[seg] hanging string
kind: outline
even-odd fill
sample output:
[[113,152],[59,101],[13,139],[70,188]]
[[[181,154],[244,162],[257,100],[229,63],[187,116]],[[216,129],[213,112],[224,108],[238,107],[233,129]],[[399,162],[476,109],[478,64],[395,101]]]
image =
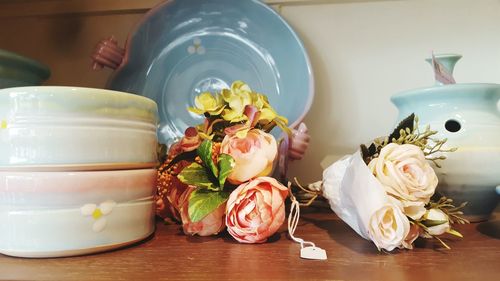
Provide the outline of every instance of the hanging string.
[[[295,236],[294,234],[297,228],[300,217],[300,204],[293,194],[291,188],[291,183],[288,181],[288,186],[290,197],[292,202],[289,216],[288,217],[288,232],[291,239],[301,245],[300,257],[306,259],[323,260],[327,259],[326,253],[323,249],[316,247],[314,243]],[[279,177],[284,183],[287,178],[289,156],[290,140],[289,135],[285,134],[279,145],[279,159],[278,163],[279,171]],[[299,187],[310,194],[314,192],[313,197],[307,204],[311,204],[321,192],[320,190],[307,191],[299,185],[296,178],[295,180]]]
[[290,192],[290,197],[292,202],[291,204],[290,213],[288,217],[288,232],[291,239],[301,245],[301,249],[303,249],[305,244],[311,245],[313,248],[316,245],[312,242],[303,240],[302,238],[295,237],[294,235],[296,228],[297,228],[300,217],[300,204],[296,199],[292,192],[291,191],[291,185],[290,181],[288,185]]
[[303,239],[295,236],[295,232],[297,228],[300,217],[300,204],[295,197],[291,191],[291,184],[289,181],[288,186],[290,192],[291,204],[290,213],[288,217],[288,233],[291,239],[296,242],[300,244],[301,248],[300,255],[301,258],[319,260],[327,260],[326,251],[318,247],[314,243],[310,241],[306,241]]

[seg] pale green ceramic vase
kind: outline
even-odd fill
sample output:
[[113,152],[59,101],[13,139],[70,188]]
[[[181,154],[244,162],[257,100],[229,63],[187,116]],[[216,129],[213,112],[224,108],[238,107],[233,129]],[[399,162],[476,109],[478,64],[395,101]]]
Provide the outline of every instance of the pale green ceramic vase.
[[[437,192],[455,200],[455,203],[469,202],[464,209],[465,217],[472,221],[480,221],[488,219],[498,202],[499,197],[495,190],[500,183],[500,84],[485,84],[479,83],[443,85],[437,82],[435,86],[403,92],[391,97],[392,102],[398,107],[400,120],[413,112],[419,116],[421,126],[429,124],[432,130],[439,131],[437,138],[448,138],[447,146],[459,148],[456,152],[446,154],[447,159],[442,162],[442,168],[435,169],[439,179]],[[437,60],[451,72],[461,55],[436,55]]]

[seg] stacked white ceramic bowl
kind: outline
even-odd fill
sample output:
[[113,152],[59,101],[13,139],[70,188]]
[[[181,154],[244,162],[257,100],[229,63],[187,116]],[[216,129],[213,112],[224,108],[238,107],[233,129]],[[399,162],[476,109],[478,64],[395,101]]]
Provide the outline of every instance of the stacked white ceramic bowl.
[[0,90],[0,253],[19,257],[53,257],[86,254],[116,248],[142,240],[154,232],[154,203],[157,157],[157,107],[155,102],[147,98],[127,93],[99,89],[66,87],[20,87]]

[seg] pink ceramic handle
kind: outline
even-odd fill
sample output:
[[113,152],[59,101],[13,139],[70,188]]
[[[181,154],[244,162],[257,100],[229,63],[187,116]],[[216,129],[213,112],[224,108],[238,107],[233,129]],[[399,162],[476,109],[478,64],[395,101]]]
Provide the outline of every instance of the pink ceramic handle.
[[118,68],[122,62],[124,57],[125,51],[123,48],[119,47],[115,38],[112,36],[107,39],[103,39],[97,44],[95,49],[91,57],[93,62],[92,68],[95,70],[99,70],[104,67],[108,67],[112,69]]
[[308,148],[310,140],[310,136],[308,132],[307,126],[301,122],[297,129],[292,129],[292,135],[290,140],[289,151],[288,155],[291,160],[299,160],[303,158]]

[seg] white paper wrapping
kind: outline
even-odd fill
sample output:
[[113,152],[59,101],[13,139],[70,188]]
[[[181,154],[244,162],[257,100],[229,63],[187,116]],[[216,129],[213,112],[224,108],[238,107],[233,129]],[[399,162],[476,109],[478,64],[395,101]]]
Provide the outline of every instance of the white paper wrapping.
[[355,153],[344,157],[325,169],[323,173],[323,195],[329,202],[331,209],[345,222],[361,236],[366,239],[371,240],[368,231],[369,220],[374,213],[389,203],[389,198],[383,188],[364,162],[359,151]]

